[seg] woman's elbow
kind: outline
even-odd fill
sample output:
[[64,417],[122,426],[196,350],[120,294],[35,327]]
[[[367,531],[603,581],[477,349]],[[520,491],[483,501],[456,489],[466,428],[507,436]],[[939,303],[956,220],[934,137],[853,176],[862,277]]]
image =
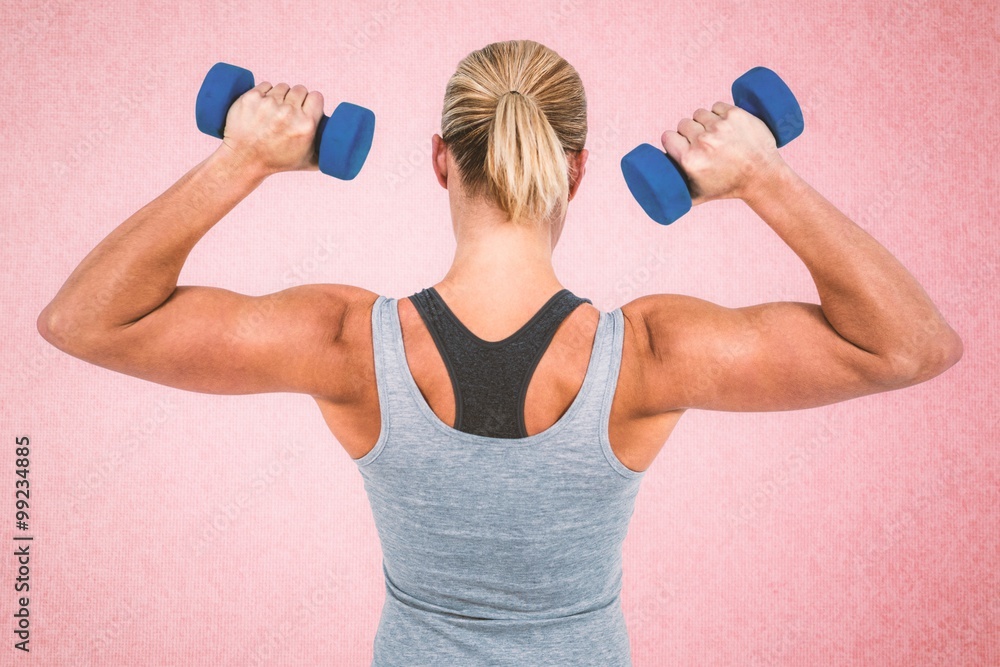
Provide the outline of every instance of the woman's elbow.
[[937,375],[949,369],[960,361],[964,353],[964,344],[960,336],[954,330],[950,330],[950,332],[941,343],[936,355],[932,366],[936,371],[933,375]]
[[62,325],[62,319],[58,314],[50,302],[39,314],[36,320],[36,328],[40,336],[49,343],[58,347],[59,334],[57,333]]
[[947,332],[938,335],[931,340],[926,341],[918,355],[910,357],[898,367],[898,375],[905,387],[927,381],[942,374],[960,361],[964,353],[964,345],[960,336],[953,330],[949,326]]
[[47,305],[39,314],[36,321],[36,329],[43,339],[56,348],[75,356],[80,356],[93,345],[95,337],[87,328],[81,325],[82,318],[81,314],[69,312],[57,306],[54,302]]

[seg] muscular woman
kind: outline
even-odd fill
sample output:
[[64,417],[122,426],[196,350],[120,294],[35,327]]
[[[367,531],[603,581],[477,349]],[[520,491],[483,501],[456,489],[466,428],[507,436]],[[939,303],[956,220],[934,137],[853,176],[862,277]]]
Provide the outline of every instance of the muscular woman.
[[211,287],[176,285],[185,259],[200,238],[268,177],[278,172],[317,169],[311,142],[323,110],[323,97],[302,87],[262,82],[232,105],[222,145],[175,184],[116,228],[79,265],[38,318],[39,333],[60,350],[99,366],[180,389],[219,394],[294,392],[312,396],[336,439],[359,467],[383,546],[386,599],[375,641],[374,665],[629,665],[629,646],[621,606],[621,548],[641,480],[685,410],[768,411],[809,408],[913,385],[938,375],[960,360],[963,344],[914,278],[887,250],[800,178],[780,157],[766,125],[740,108],[721,102],[695,112],[661,137],[663,146],[690,178],[694,205],[722,198],[741,198],[804,262],[817,286],[820,304],[785,302],[731,309],[679,294],[648,294],[606,313],[564,287],[553,270],[552,255],[586,171],[586,99],[578,72],[555,52],[533,41],[490,44],[464,58],[446,86],[440,133],[433,136],[432,168],[449,201],[457,251],[441,281],[400,300],[341,283],[304,285],[257,298]]

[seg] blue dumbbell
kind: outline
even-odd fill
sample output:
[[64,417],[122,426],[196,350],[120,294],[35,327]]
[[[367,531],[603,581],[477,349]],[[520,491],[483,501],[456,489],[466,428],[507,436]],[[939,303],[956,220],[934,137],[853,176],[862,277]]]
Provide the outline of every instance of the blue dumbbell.
[[[633,196],[648,215],[662,225],[671,224],[691,209],[692,201],[687,181],[680,167],[660,148],[647,144],[641,144],[622,158],[621,167],[626,182]],[[774,71],[763,67],[755,67],[738,78],[731,87],[734,105],[745,110],[762,120],[774,135],[779,148],[802,134],[804,123],[800,106],[788,87]]]
[[[368,155],[373,138],[375,119],[374,113],[369,109],[342,101],[330,117],[322,116],[318,124],[315,144],[318,156],[318,165],[321,172],[342,180],[351,180],[358,174]],[[253,74],[249,70],[225,63],[219,62],[210,69],[203,82],[196,99],[196,119],[199,130],[217,138],[222,138],[228,110],[237,99],[255,86]]]

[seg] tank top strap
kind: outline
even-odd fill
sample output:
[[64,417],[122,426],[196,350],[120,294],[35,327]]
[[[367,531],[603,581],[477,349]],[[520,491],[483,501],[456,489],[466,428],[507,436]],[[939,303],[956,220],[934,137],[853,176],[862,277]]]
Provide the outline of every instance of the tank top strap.
[[412,400],[409,394],[409,388],[399,366],[401,362],[405,365],[405,354],[399,324],[397,308],[397,299],[379,295],[373,303],[371,316],[373,352],[381,425],[380,434],[376,443],[368,453],[362,457],[354,460],[357,465],[364,466],[375,460],[383,449],[396,423],[404,423],[407,419],[419,414],[419,411],[411,407]]
[[601,312],[602,324],[598,329],[600,341],[595,340],[595,345],[600,344],[599,353],[595,359],[596,366],[593,379],[595,390],[587,398],[587,404],[584,408],[584,413],[597,415],[598,437],[605,459],[616,472],[627,480],[637,480],[643,477],[645,471],[636,471],[627,467],[617,458],[611,446],[608,430],[612,405],[619,381],[624,341],[625,319],[620,307],[608,312]]

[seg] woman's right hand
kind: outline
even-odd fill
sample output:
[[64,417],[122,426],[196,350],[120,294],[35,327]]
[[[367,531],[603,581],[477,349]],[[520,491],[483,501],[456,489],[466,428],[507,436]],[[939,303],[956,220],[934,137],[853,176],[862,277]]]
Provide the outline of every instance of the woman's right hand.
[[265,80],[244,94],[229,108],[225,125],[223,144],[242,160],[252,165],[266,175],[286,171],[304,170],[309,171],[318,170],[318,160],[314,146],[318,125],[323,115],[324,100],[322,95],[301,85],[291,86],[283,82],[273,86]]
[[680,166],[688,180],[693,205],[724,198],[746,198],[748,193],[752,194],[755,184],[783,164],[773,135],[763,121],[741,108],[722,102],[716,102],[710,111],[700,108],[691,117],[679,121],[677,131],[665,131],[661,138],[666,153]]

